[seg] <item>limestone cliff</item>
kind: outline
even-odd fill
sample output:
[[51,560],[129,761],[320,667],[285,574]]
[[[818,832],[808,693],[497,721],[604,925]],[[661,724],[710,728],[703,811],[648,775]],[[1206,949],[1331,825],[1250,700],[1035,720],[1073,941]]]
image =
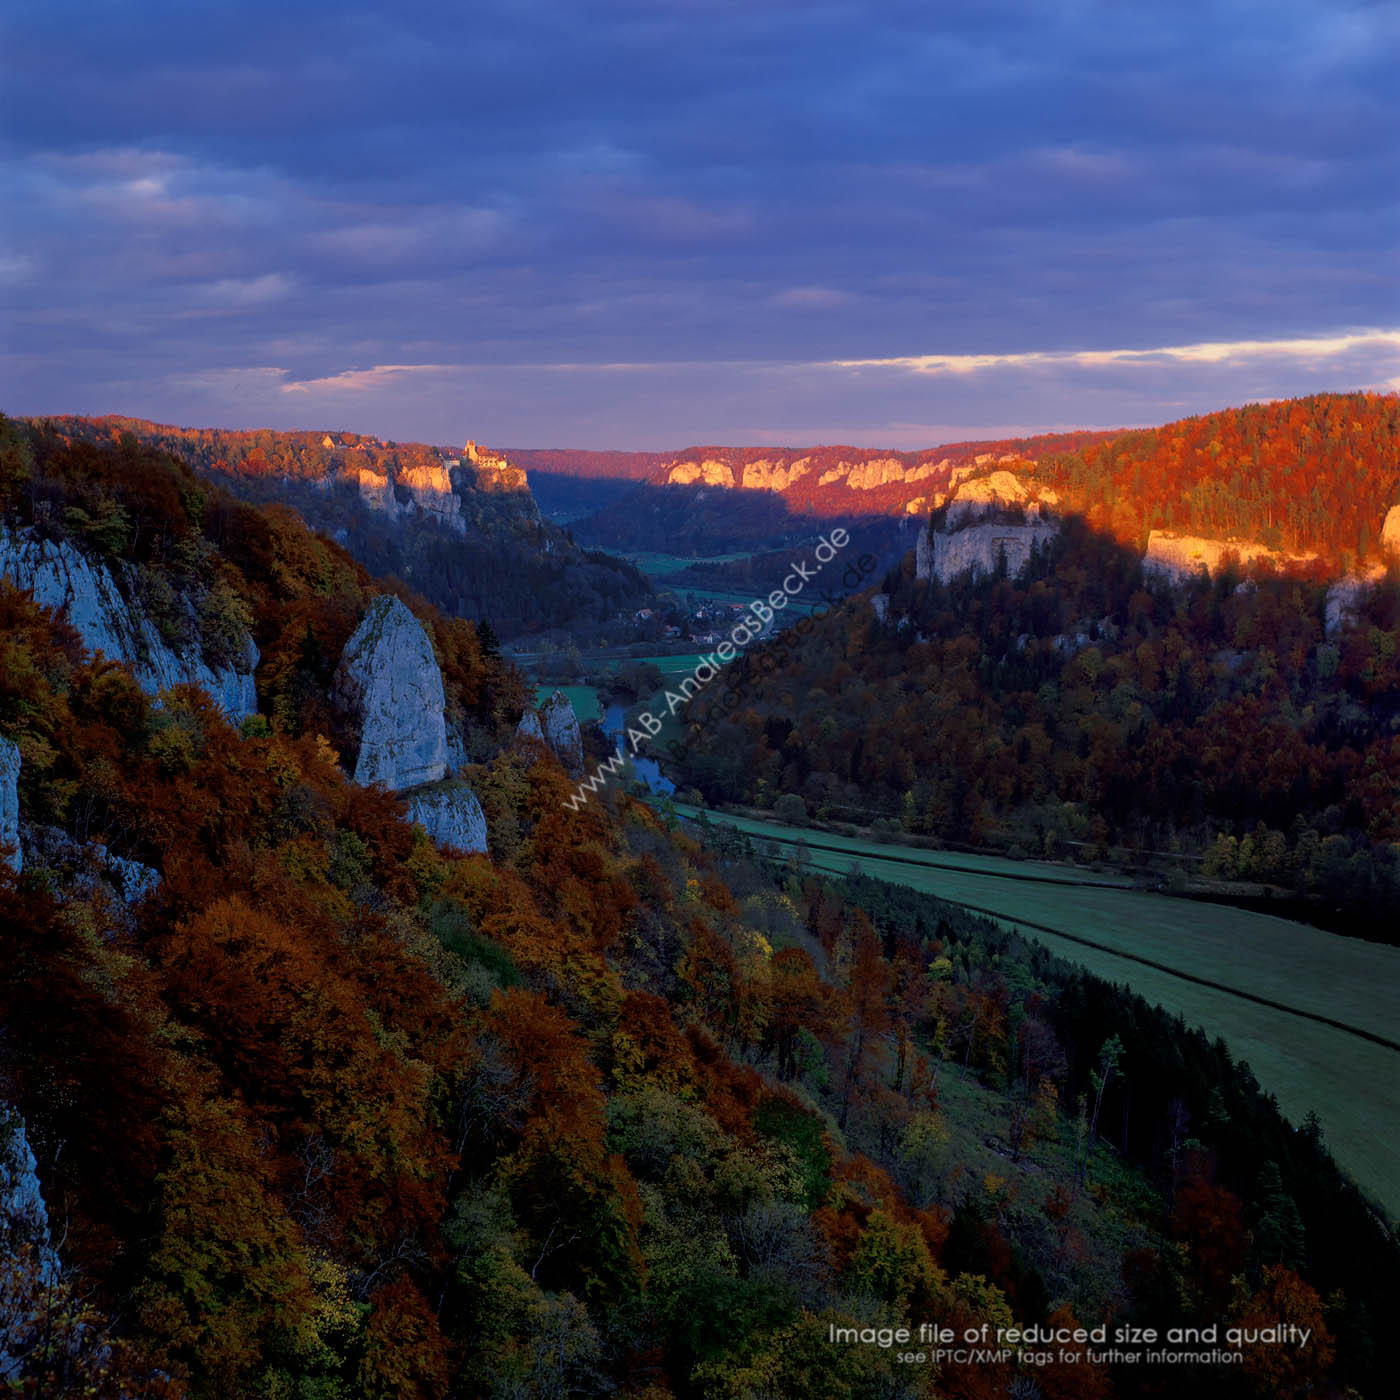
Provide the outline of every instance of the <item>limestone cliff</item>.
[[455,494],[449,469],[445,466],[416,466],[400,471],[398,483],[409,491],[414,505],[427,517],[458,533],[465,533],[467,523],[461,513],[461,499]]
[[1373,565],[1369,569],[1352,572],[1328,585],[1325,600],[1325,632],[1329,637],[1341,632],[1345,625],[1355,620],[1361,603],[1369,590],[1385,577],[1386,571],[1383,565]]
[[437,844],[466,853],[487,852],[487,825],[479,801],[470,787],[456,782],[411,795],[409,802],[409,819],[420,824]]
[[561,691],[556,690],[542,708],[540,718],[543,737],[558,757],[565,770],[573,776],[581,776],[583,769],[583,758],[580,725],[571,702]]
[[517,733],[520,737],[544,742],[544,735],[538,712],[533,709],[527,709],[523,715],[517,728]]
[[186,682],[203,688],[235,723],[258,710],[254,675],[259,653],[250,636],[245,635],[236,665],[211,667],[197,649],[172,650],[135,598],[134,576],[127,570],[120,581],[103,562],[91,559],[69,541],[41,540],[29,526],[13,530],[0,524],[0,570],[22,588],[31,590],[38,603],[64,613],[90,651],[127,664],[144,690],[152,694]]
[[130,914],[138,904],[157,893],[162,883],[158,870],[140,862],[113,854],[103,843],[78,841],[58,827],[22,822],[20,826],[20,840],[26,867],[41,872],[50,887],[84,899],[103,893],[113,900],[119,913]]
[[18,823],[19,813],[17,784],[21,765],[20,751],[16,743],[0,735],[0,846],[12,846],[13,850],[7,859],[16,873],[23,869],[23,858],[19,842]]
[[781,463],[762,459],[744,465],[742,475],[742,485],[745,489],[756,490],[764,489],[779,492],[783,491],[806,475],[810,469],[811,461],[809,457],[802,457],[785,466]]
[[735,480],[732,468],[726,463],[711,459],[700,461],[688,461],[675,464],[670,469],[666,479],[671,485],[688,485],[700,482],[708,486],[734,487]]
[[993,573],[1004,558],[1008,573],[1014,576],[1029,560],[1033,547],[1050,543],[1059,532],[1058,520],[1045,512],[1059,504],[1055,491],[1037,488],[1032,480],[1000,469],[982,477],[961,480],[952,490],[944,517],[930,529],[921,531],[916,548],[916,576],[922,579],[936,578],[944,584],[963,573]]
[[36,1159],[29,1145],[22,1117],[12,1109],[0,1105],[0,1387],[13,1394],[24,1394],[25,1360],[50,1322],[49,1309],[62,1275],[59,1257],[51,1242],[49,1220],[38,1177]]
[[442,677],[429,637],[411,611],[396,596],[376,596],[345,649],[334,682],[334,699],[359,730],[359,749],[353,773],[354,781],[366,785],[378,782],[396,791],[440,780],[446,772],[447,747]]
[[1176,580],[1183,580],[1202,570],[1213,575],[1220,570],[1229,555],[1233,555],[1241,565],[1270,564],[1283,568],[1315,561],[1315,554],[1287,554],[1247,540],[1228,540],[1179,534],[1153,529],[1149,534],[1144,562],[1144,570]]
[[1394,556],[1400,556],[1400,503],[1389,509],[1384,519],[1381,536],[1381,545],[1383,550]]

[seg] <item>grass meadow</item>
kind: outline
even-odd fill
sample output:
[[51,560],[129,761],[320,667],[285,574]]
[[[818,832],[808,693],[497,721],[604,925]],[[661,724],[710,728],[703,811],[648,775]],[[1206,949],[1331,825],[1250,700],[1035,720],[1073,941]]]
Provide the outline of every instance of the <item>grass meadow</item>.
[[[1236,1059],[1244,1059],[1294,1123],[1316,1110],[1335,1158],[1392,1217],[1400,1217],[1400,1052],[1296,1012],[1325,1017],[1392,1040],[1400,1040],[1400,1011],[1393,991],[1400,983],[1400,949],[1343,937],[1272,916],[1124,887],[1105,888],[1089,883],[1106,878],[1071,867],[888,846],[766,822],[711,813],[711,819],[784,844],[809,839],[827,850],[808,846],[812,867],[840,874],[857,864],[867,874],[972,907],[1018,927],[1067,959],[1134,991],[1227,1043]],[[1294,1009],[1281,1010],[1246,999],[1239,991]],[[1189,976],[1221,984],[1204,987]],[[1024,878],[1041,874],[1055,884]]]

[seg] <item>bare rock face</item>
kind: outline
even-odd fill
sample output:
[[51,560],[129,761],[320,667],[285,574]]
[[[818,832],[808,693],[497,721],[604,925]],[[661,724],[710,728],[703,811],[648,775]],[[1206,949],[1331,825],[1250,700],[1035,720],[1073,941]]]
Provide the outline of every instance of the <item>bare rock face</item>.
[[49,1220],[37,1173],[37,1163],[27,1138],[23,1119],[19,1113],[0,1104],[0,1386],[22,1393],[28,1355],[40,1343],[54,1294],[61,1280],[61,1262],[51,1240]]
[[535,709],[526,709],[517,728],[517,734],[523,738],[546,742],[538,713]]
[[21,757],[19,747],[7,738],[0,736],[0,846],[7,845],[15,848],[8,858],[9,863],[17,873],[23,869],[23,858],[19,842],[18,822],[19,814],[17,783],[21,765]]
[[32,590],[36,602],[65,614],[89,650],[128,665],[141,688],[154,695],[177,684],[193,684],[205,690],[235,723],[258,711],[254,674],[260,656],[250,635],[243,638],[241,656],[233,666],[212,668],[196,648],[172,651],[141,607],[128,602],[113,574],[102,561],[92,560],[69,541],[40,540],[30,527],[12,531],[0,524],[0,573],[10,576],[19,587]]
[[441,780],[447,769],[447,748],[442,677],[429,637],[411,611],[398,598],[380,594],[371,603],[342,656],[334,684],[335,699],[360,726],[360,745],[353,776],[362,785],[382,783],[394,792]]
[[[916,577],[924,579],[936,578],[945,584],[964,572],[993,574],[1004,558],[1008,573],[1014,575],[1029,561],[1033,547],[1050,543],[1059,533],[1058,521],[1042,513],[1044,508],[1058,505],[1058,498],[1052,490],[1038,490],[1010,471],[999,470],[983,477],[960,481],[952,490],[942,528],[921,531],[916,547]],[[1006,520],[1007,513],[1019,516],[1019,520]]]
[[1381,535],[1381,543],[1383,550],[1392,555],[1400,556],[1400,503],[1389,509],[1384,522]]
[[449,470],[446,466],[427,466],[411,468],[401,472],[397,480],[411,492],[414,504],[424,516],[457,533],[466,533],[466,521],[460,510],[461,500],[454,492]]
[[802,457],[785,466],[781,463],[762,459],[744,465],[742,475],[742,485],[744,489],[783,491],[807,474],[810,469],[810,458]]
[[540,723],[545,741],[554,750],[566,772],[573,776],[581,776],[583,769],[583,758],[580,725],[571,702],[561,691],[555,690],[540,712]]
[[373,510],[396,516],[399,512],[399,505],[393,488],[393,484],[388,475],[377,472],[370,468],[359,467],[356,474],[359,496],[366,506]]
[[1369,569],[1350,573],[1329,585],[1325,597],[1325,632],[1327,636],[1335,636],[1356,619],[1361,604],[1369,590],[1385,577],[1386,571],[1382,565],[1373,565]]
[[23,822],[20,828],[20,839],[26,865],[44,872],[53,886],[67,894],[87,899],[102,891],[115,899],[118,912],[128,916],[141,903],[159,890],[162,878],[157,870],[140,862],[113,854],[101,842],[79,842],[59,827]]
[[1189,578],[1202,570],[1212,575],[1219,572],[1229,556],[1234,556],[1241,565],[1265,563],[1280,566],[1309,563],[1316,558],[1315,554],[1288,554],[1248,540],[1230,540],[1184,535],[1153,529],[1149,534],[1144,563],[1147,572],[1179,581]]
[[420,824],[437,844],[464,853],[485,853],[487,849],[487,827],[485,817],[479,802],[471,788],[462,783],[454,783],[413,795],[409,800],[409,819]]
[[678,463],[671,467],[667,478],[668,484],[689,485],[699,481],[708,486],[733,487],[735,483],[732,469],[725,463],[711,458],[700,462],[690,461]]

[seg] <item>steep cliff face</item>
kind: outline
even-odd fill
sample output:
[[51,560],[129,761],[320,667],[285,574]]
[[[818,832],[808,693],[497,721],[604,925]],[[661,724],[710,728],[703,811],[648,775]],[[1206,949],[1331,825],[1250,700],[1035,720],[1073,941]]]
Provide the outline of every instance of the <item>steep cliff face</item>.
[[1318,557],[1313,554],[1287,554],[1247,540],[1231,540],[1185,535],[1154,529],[1149,534],[1143,565],[1148,571],[1177,580],[1185,579],[1200,571],[1215,574],[1220,570],[1229,555],[1233,555],[1241,565],[1268,563],[1282,568],[1312,563]]
[[1001,469],[983,477],[961,481],[953,490],[944,519],[938,528],[921,531],[916,548],[916,575],[922,579],[936,578],[945,584],[964,572],[993,573],[1004,557],[1008,572],[1013,575],[1026,564],[1035,545],[1043,547],[1057,537],[1059,524],[1044,512],[1058,504],[1056,492],[1036,489],[1032,482]]
[[397,598],[383,594],[373,600],[344,650],[334,683],[335,698],[359,729],[360,745],[353,775],[355,781],[365,785],[380,782],[395,792],[442,779],[447,769],[447,745],[442,677],[429,637],[411,611]]
[[1382,548],[1388,553],[1395,556],[1400,556],[1400,503],[1389,509],[1385,517],[1382,528],[1381,539]]
[[811,458],[803,457],[788,464],[763,459],[743,465],[742,484],[745,489],[782,492],[807,475],[811,467]]
[[408,490],[414,504],[423,515],[435,521],[440,525],[457,533],[465,533],[467,523],[461,513],[461,502],[454,490],[448,466],[421,465],[401,470],[398,478],[399,484]]
[[670,468],[666,480],[671,485],[689,485],[700,482],[707,486],[734,487],[735,480],[732,468],[726,463],[711,459],[700,461],[688,461],[675,464]]
[[19,814],[17,785],[21,764],[21,757],[18,745],[0,735],[0,846],[10,846],[14,848],[7,860],[17,873],[23,868],[23,858],[19,843],[18,824]]
[[485,853],[487,849],[487,825],[480,803],[471,788],[461,783],[453,783],[415,794],[409,800],[409,819],[422,825],[428,834],[437,844],[466,853]]
[[540,710],[540,722],[544,739],[554,751],[566,771],[574,776],[582,775],[583,759],[580,725],[571,702],[561,691],[556,690]]
[[22,1387],[25,1361],[47,1321],[45,1302],[59,1285],[61,1274],[59,1257],[51,1242],[48,1216],[37,1173],[37,1162],[27,1139],[23,1117],[7,1107],[0,1105],[0,1385]]
[[535,710],[529,708],[523,715],[517,727],[517,734],[523,738],[545,742],[545,736],[541,725],[539,713]]
[[258,710],[253,673],[260,657],[251,637],[244,634],[241,655],[234,666],[211,667],[195,648],[177,652],[168,646],[142,608],[127,597],[134,594],[129,575],[125,592],[105,563],[91,559],[69,541],[41,540],[30,527],[12,530],[0,524],[0,571],[22,588],[32,590],[36,601],[65,614],[89,650],[128,664],[142,688],[153,694],[185,682],[205,689],[235,723]]

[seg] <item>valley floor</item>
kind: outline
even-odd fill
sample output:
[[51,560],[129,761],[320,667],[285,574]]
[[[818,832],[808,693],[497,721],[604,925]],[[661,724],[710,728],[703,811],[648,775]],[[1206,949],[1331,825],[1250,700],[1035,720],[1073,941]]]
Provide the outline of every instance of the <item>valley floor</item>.
[[[1392,1218],[1400,1215],[1400,1014],[1388,989],[1400,982],[1400,949],[1343,937],[1264,914],[1183,900],[1131,888],[1073,868],[946,852],[929,853],[823,833],[811,835],[781,823],[709,812],[709,818],[791,851],[802,847],[813,868],[843,874],[855,866],[868,875],[919,889],[1013,924],[1060,955],[1138,993],[1226,1042],[1235,1058],[1247,1061],[1263,1087],[1295,1124],[1315,1110],[1336,1159]],[[677,814],[693,818],[705,810],[677,803]]]

